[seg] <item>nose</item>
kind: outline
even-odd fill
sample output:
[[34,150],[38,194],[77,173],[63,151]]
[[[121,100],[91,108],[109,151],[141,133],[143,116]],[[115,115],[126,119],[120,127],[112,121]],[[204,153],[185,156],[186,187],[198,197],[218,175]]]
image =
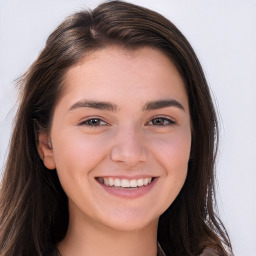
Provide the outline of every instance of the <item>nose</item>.
[[118,134],[116,138],[116,141],[113,146],[111,152],[111,159],[116,162],[119,162],[131,167],[136,165],[142,162],[145,162],[147,158],[147,151],[145,143],[145,139],[144,139],[142,134],[134,129],[130,128],[128,128],[118,132]]

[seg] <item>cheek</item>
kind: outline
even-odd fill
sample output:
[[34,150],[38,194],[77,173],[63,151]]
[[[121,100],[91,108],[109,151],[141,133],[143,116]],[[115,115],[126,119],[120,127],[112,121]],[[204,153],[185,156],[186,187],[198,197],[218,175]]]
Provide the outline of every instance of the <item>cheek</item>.
[[187,173],[189,159],[190,155],[191,143],[191,138],[190,133],[181,133],[173,137],[168,141],[166,142],[170,145],[165,145],[166,149],[165,164],[166,162],[166,174],[171,186],[176,187],[179,193],[179,191],[183,185],[185,181]]
[[188,167],[188,163],[190,155],[191,139],[190,132],[184,133],[178,133],[172,134],[166,138],[157,141],[158,148],[154,151],[155,153],[155,157],[162,167],[164,174],[162,178],[162,185],[157,192],[162,201],[163,209],[164,211],[170,206],[177,196],[183,186],[186,179]]
[[106,147],[103,147],[105,139],[100,136],[96,136],[94,137],[90,136],[86,136],[80,131],[74,132],[75,129],[65,130],[58,134],[52,136],[54,139],[53,143],[54,147],[54,157],[56,164],[56,168],[60,174],[64,172],[69,173],[70,176],[74,176],[79,173],[87,174],[106,156]]
[[171,139],[170,140],[169,149],[170,150],[166,149],[169,155],[169,163],[170,161],[173,162],[177,167],[180,166],[187,166],[189,160],[191,147],[191,137],[189,136],[183,136],[182,134],[179,136],[177,136]]
[[159,162],[163,165],[167,172],[178,172],[178,170],[182,171],[187,165],[189,160],[190,155],[191,143],[191,133],[189,129],[183,129],[185,130],[180,129],[172,134],[158,138],[152,142],[151,148],[154,148],[154,153]]

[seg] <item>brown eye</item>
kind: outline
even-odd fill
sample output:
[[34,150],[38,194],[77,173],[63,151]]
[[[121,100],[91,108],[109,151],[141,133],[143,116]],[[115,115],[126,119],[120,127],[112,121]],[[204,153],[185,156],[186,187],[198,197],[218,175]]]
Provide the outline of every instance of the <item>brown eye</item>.
[[91,118],[89,119],[88,119],[80,123],[79,122],[79,126],[102,126],[109,125],[106,122],[99,118]]
[[88,120],[85,122],[87,125],[98,126],[100,125],[101,120],[97,119],[92,119]]
[[175,122],[169,119],[165,118],[162,118],[158,117],[160,118],[155,118],[151,120],[148,124],[150,125],[159,126],[171,125],[175,124]]

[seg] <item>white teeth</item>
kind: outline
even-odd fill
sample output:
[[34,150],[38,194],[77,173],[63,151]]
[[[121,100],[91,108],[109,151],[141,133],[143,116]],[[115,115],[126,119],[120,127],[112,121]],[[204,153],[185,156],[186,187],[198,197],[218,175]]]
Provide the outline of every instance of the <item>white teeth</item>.
[[143,178],[137,180],[137,184],[139,187],[144,185]]
[[[108,184],[104,182],[104,184],[108,186],[109,184],[109,186],[113,186],[114,184],[114,179],[113,178],[109,178],[108,180]],[[107,178],[106,177],[106,179],[107,179]]]
[[105,178],[99,177],[98,179],[99,181],[107,186],[111,186],[127,188],[134,188],[139,187],[146,186],[152,182],[152,178],[144,178],[128,180],[128,179],[110,178],[103,177]]
[[114,186],[119,187],[121,186],[121,182],[120,179],[116,178],[114,182]]
[[122,179],[121,182],[121,187],[129,187],[129,180],[125,179]]
[[130,179],[129,186],[132,187],[137,187],[137,180],[135,179],[131,180]]
[[146,177],[143,181],[143,185],[147,185],[149,182],[149,181]]
[[147,184],[151,183],[152,178],[145,178],[143,182],[144,182],[144,186],[149,185]]
[[108,187],[109,183],[109,179],[105,178],[103,178],[104,182],[104,185],[105,183]]

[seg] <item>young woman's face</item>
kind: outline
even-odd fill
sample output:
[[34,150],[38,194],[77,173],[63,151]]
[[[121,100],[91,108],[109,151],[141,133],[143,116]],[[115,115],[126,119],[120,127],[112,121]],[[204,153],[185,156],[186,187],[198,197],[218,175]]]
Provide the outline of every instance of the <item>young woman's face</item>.
[[177,70],[170,60],[160,51],[147,47],[131,50],[116,46],[112,46],[96,52],[84,58],[82,62],[69,70],[66,75],[64,82],[63,92],[54,112],[49,138],[52,146],[47,149],[43,149],[45,156],[45,165],[49,168],[56,168],[62,186],[68,197],[71,222],[76,221],[105,226],[120,230],[133,230],[156,224],[160,215],[170,206],[180,191],[186,178],[191,144],[191,131],[188,99],[183,81]]

